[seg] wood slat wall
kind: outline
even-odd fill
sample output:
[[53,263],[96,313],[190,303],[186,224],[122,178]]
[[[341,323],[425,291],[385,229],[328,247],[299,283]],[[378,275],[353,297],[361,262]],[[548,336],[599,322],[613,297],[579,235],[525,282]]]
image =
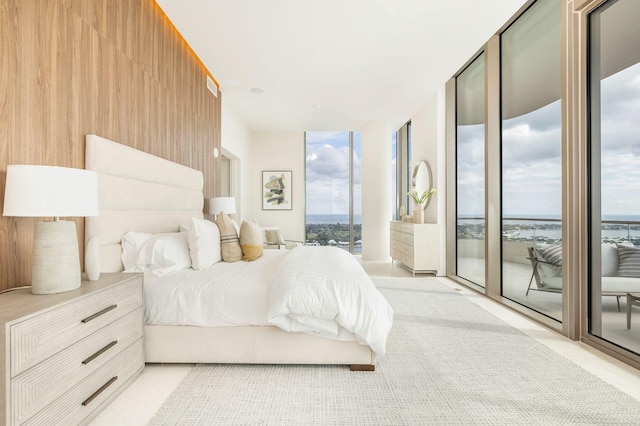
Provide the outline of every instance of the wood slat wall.
[[[7,164],[37,164],[84,168],[84,135],[92,133],[203,171],[205,183],[204,194],[208,197],[217,195],[219,159],[213,157],[214,146],[220,148],[221,94],[216,98],[206,87],[206,77],[209,73],[153,0],[0,0],[0,208],[3,202]],[[33,228],[38,219],[0,216],[0,289],[30,284]],[[75,218],[82,253],[84,218]]]

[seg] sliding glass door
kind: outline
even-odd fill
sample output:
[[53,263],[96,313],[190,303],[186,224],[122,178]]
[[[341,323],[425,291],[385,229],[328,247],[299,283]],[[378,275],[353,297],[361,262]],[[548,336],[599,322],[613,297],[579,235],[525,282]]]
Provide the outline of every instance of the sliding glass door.
[[640,124],[638,117],[640,103],[640,4],[637,0],[620,0],[607,2],[589,16],[590,89],[591,225],[590,237],[591,267],[589,315],[589,333],[640,354]]
[[456,83],[456,229],[456,272],[458,276],[483,287],[485,283],[485,231],[486,227],[485,212],[485,77],[484,54],[480,54],[457,78]]
[[516,302],[558,321],[562,321],[562,174],[561,151],[562,144],[561,81],[561,0],[538,0],[501,35],[502,171],[502,295]]

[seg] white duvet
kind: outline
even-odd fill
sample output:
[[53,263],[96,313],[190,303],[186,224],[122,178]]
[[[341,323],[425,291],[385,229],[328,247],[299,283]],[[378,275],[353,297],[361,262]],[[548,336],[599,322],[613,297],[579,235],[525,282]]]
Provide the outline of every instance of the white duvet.
[[232,326],[273,325],[288,331],[304,332],[341,340],[356,340],[369,346],[380,356],[384,354],[386,339],[392,324],[393,311],[353,256],[341,249],[329,247],[303,247],[292,250],[266,250],[263,256],[252,262],[217,263],[210,268],[199,271],[189,269],[157,277],[145,276],[145,323],[151,325]]
[[360,343],[368,345],[380,356],[384,355],[387,337],[391,328],[393,319],[393,310],[365,272],[352,255],[345,251],[334,247],[299,247],[289,252],[282,261],[269,283],[269,302],[267,310],[267,319],[269,323],[288,331],[305,332],[338,339],[345,339],[343,329],[354,335]]

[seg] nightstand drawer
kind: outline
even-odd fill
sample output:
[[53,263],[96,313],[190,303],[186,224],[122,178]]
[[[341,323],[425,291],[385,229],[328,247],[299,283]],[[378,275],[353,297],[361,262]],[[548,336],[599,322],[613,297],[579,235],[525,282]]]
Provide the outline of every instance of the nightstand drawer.
[[138,275],[131,279],[105,289],[101,291],[95,291],[84,297],[80,297],[11,326],[10,334],[11,360],[11,377],[15,377],[22,372],[86,337],[113,321],[142,306],[142,277]]
[[27,425],[64,425],[79,424],[106,401],[120,388],[124,385],[144,367],[143,339],[139,339],[81,382],[75,387],[56,400],[25,423]]
[[63,394],[125,348],[140,338],[143,333],[143,307],[139,308],[70,347],[62,351],[16,377],[11,382],[12,423],[20,424]]

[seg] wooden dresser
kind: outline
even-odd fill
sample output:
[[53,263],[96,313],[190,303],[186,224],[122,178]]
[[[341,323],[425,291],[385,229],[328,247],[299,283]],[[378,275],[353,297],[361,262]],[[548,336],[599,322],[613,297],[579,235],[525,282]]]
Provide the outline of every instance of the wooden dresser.
[[413,273],[432,273],[437,275],[440,263],[439,246],[439,228],[437,224],[418,224],[396,221],[390,222],[390,252],[392,259],[400,263]]
[[0,338],[2,367],[0,373],[3,386],[0,392],[0,422],[8,425],[27,424],[66,425],[86,423],[138,376],[144,367],[142,274],[103,274],[98,281],[83,281],[79,290],[49,295],[33,295],[28,288],[0,294]]

